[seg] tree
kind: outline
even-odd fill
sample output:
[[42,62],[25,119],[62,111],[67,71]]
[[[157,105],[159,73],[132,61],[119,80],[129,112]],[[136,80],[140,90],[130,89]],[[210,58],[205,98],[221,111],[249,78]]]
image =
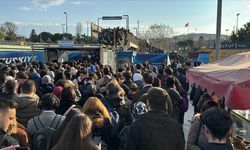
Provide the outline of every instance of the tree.
[[55,33],[52,38],[52,42],[56,43],[57,42],[59,41],[57,40],[62,40],[63,38],[63,34],[57,33]]
[[5,32],[5,40],[15,40],[17,36],[16,35],[17,27],[14,23],[10,22],[5,22],[2,27],[3,27],[3,28]]
[[53,34],[52,34],[49,32],[41,32],[39,35],[39,36],[43,42],[51,43],[53,38]]
[[178,47],[182,49],[183,51],[183,49],[186,50],[192,50],[194,48],[194,44],[193,40],[189,40],[191,39],[184,41],[180,41],[177,43]]
[[152,46],[157,47],[155,48],[165,49],[169,49],[171,40],[170,39],[173,35],[173,28],[170,27],[170,26],[163,24],[152,24],[145,33],[144,38],[148,40]]
[[239,29],[237,33],[236,33],[233,31],[230,38],[232,42],[250,42],[250,22],[246,23],[243,27],[244,28]]
[[3,26],[0,26],[0,39],[1,41],[4,37],[5,36],[5,32]]
[[200,41],[204,41],[204,36],[200,36],[198,40]]
[[82,24],[78,22],[76,25],[76,39],[75,39],[78,44],[82,43],[83,40],[81,35],[82,31]]
[[65,35],[66,39],[71,40],[73,40],[73,35],[69,33],[66,34],[65,32],[64,37]]
[[36,33],[35,29],[32,29],[30,36],[30,41],[33,42],[39,42],[39,37]]
[[78,22],[76,25],[76,37],[78,35],[79,37],[82,33],[82,24]]

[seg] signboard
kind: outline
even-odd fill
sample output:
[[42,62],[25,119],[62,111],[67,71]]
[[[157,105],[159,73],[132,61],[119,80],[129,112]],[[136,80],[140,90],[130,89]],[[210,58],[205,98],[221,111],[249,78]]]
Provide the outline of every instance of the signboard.
[[104,16],[103,15],[102,20],[122,20],[122,16]]
[[[242,42],[238,43],[221,43],[221,49],[250,49],[250,43],[248,42]],[[215,44],[214,47],[215,49]]]
[[160,54],[137,54],[135,58],[135,64],[140,64],[146,61],[150,62],[148,63],[157,67],[161,67],[163,61],[164,62],[165,62],[167,58],[167,54],[163,53],[158,53]]
[[62,41],[58,41],[58,44],[60,48],[70,48],[74,47],[74,41],[66,40],[60,40]]
[[[11,51],[5,50],[7,51],[0,51],[0,60],[4,60],[6,64],[12,63],[11,62],[11,61],[20,60],[18,61],[30,63],[32,62],[32,51]],[[34,54],[34,60],[37,61],[44,62],[44,51],[35,51]]]

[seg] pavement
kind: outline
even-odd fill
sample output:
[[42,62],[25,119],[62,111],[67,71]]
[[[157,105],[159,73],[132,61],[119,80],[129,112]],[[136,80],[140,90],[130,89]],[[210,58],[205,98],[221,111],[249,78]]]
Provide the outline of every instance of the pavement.
[[187,141],[187,139],[189,131],[191,125],[190,120],[192,120],[193,116],[194,110],[192,103],[192,101],[190,101],[189,104],[189,109],[188,110],[185,114],[184,118],[184,122],[183,129],[185,137],[185,141]]

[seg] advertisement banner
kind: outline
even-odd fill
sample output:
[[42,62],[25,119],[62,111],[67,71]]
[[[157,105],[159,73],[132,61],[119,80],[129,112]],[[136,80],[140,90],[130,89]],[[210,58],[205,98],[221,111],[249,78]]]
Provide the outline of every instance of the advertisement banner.
[[68,59],[69,61],[74,60],[78,60],[82,58],[82,52],[73,52],[68,55]]
[[[4,60],[6,64],[12,63],[11,62],[11,61],[20,60],[21,62],[25,62],[29,63],[32,62],[32,51],[11,51],[5,50],[7,51],[0,51],[0,60]],[[34,60],[37,61],[43,62],[45,61],[44,58],[44,51],[35,51],[34,54]]]
[[135,58],[135,64],[139,64],[144,62],[147,61],[149,62],[149,64],[153,65],[159,68],[160,67],[161,67],[162,62],[165,62],[167,58],[167,54],[163,53],[159,53],[161,54],[137,54]]

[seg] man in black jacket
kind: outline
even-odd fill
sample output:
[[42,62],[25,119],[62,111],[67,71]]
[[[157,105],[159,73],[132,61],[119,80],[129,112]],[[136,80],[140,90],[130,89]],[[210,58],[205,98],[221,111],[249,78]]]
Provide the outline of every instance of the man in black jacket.
[[146,94],[147,93],[149,89],[153,87],[152,85],[154,81],[154,77],[152,73],[145,73],[143,76],[143,77],[145,84],[142,89],[140,89],[137,93],[134,98],[135,101],[133,102],[137,102],[141,99],[142,95]]
[[170,98],[168,94],[165,90],[160,88],[155,87],[148,90],[148,99],[147,103],[149,111],[147,114],[143,115],[137,120],[131,124],[128,135],[128,140],[126,146],[126,150],[185,150],[185,145],[183,132],[180,126],[177,121],[173,119],[168,115],[168,111],[172,109]]
[[173,112],[170,114],[172,118],[181,123],[180,116],[180,108],[181,102],[182,100],[180,95],[176,89],[175,85],[175,81],[173,77],[171,75],[166,81],[166,83],[167,91],[171,99],[172,104],[173,108]]
[[14,145],[18,145],[18,142],[12,137],[7,134],[7,131],[14,125],[16,116],[16,108],[17,104],[14,102],[2,99],[0,99],[0,148],[2,148]]
[[205,129],[205,133],[208,139],[208,144],[203,145],[202,150],[233,150],[233,149],[232,145],[227,143],[227,136],[230,135],[231,130],[233,123],[233,122],[229,114],[223,109],[217,108],[213,108],[204,112],[202,115],[201,121],[204,125]]

